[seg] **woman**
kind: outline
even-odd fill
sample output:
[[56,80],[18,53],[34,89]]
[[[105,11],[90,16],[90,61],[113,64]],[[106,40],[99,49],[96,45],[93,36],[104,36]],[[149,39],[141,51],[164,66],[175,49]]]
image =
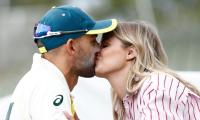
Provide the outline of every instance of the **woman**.
[[122,23],[119,23],[117,27],[114,31],[104,34],[102,40],[101,46],[101,50],[97,57],[96,66],[95,71],[97,76],[107,78],[113,89],[113,115],[115,120],[200,120],[200,92],[193,86],[182,79],[174,72],[167,67],[167,57],[164,49],[160,39],[155,29],[151,26],[144,22],[126,22]]

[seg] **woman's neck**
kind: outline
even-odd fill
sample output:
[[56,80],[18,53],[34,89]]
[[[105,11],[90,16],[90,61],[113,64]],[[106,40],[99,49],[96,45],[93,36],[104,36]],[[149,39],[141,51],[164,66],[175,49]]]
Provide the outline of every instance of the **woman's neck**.
[[113,89],[117,94],[120,98],[121,100],[125,97],[126,93],[126,80],[128,73],[128,72],[130,68],[131,67],[127,66],[122,69],[121,70],[110,73],[106,78],[107,80],[108,78],[108,80],[111,85]]

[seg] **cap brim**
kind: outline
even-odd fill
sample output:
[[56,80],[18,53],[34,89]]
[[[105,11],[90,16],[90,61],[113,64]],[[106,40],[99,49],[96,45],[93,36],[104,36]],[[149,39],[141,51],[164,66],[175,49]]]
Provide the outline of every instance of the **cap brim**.
[[117,20],[115,19],[111,19],[109,20],[97,21],[93,28],[89,30],[86,34],[92,35],[93,34],[100,34],[109,32],[113,30],[117,27]]

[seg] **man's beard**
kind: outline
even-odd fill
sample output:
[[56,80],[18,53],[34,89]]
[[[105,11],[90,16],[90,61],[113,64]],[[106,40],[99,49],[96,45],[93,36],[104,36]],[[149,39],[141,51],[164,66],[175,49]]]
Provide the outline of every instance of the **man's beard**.
[[95,74],[95,68],[94,59],[93,61],[94,57],[91,56],[87,57],[89,56],[85,57],[87,56],[82,56],[82,57],[78,59],[78,61],[76,65],[76,70],[75,70],[77,75],[81,76],[82,77],[93,77]]

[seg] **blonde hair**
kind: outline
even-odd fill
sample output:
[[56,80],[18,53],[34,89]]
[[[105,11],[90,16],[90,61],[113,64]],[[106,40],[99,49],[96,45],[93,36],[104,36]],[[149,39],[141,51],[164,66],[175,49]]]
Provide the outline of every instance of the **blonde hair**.
[[[145,79],[141,79],[148,74],[147,73],[146,71],[150,71],[148,72],[160,71],[165,72],[172,75],[185,85],[188,88],[198,95],[200,96],[200,92],[192,85],[187,82],[181,78],[172,70],[167,67],[167,63],[168,61],[166,53],[163,47],[162,43],[155,27],[146,22],[138,21],[135,22],[120,22],[115,30],[105,35],[107,35],[111,37],[114,36],[118,38],[122,42],[125,47],[132,46],[136,49],[137,53],[138,53],[136,57],[133,61],[133,64],[128,74],[127,73],[126,83],[127,81],[126,86],[127,94],[133,95],[137,93],[137,92],[141,87]],[[123,119],[124,111],[124,109],[122,101],[117,94],[113,90],[112,92],[113,112],[114,120],[118,119],[119,120]]]

